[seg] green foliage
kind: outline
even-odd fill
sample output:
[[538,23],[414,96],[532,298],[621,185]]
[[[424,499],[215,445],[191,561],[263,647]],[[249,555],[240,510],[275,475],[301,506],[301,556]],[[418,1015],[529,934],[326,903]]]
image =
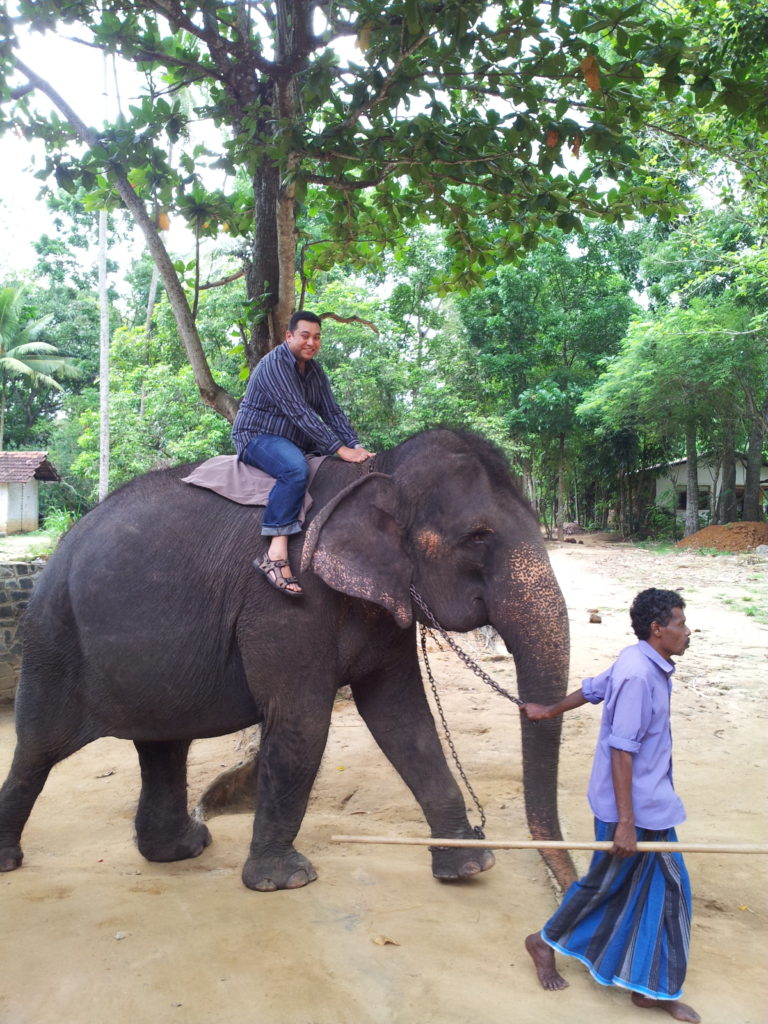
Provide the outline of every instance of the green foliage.
[[[110,490],[141,473],[157,468],[204,459],[231,450],[230,425],[202,402],[197,391],[192,370],[188,365],[175,366],[161,362],[146,363],[146,337],[143,329],[122,329],[115,334],[110,370]],[[99,471],[99,431],[98,404],[92,400],[79,410],[76,423],[78,454],[71,463],[71,472],[90,487],[90,497],[94,497]]]
[[576,409],[597,377],[606,357],[616,350],[635,307],[624,268],[634,271],[626,246],[615,229],[600,227],[585,231],[578,250],[570,250],[561,234],[554,234],[522,264],[500,266],[486,287],[456,301],[471,346],[476,350],[483,394],[481,408],[499,417],[516,460],[526,474],[539,479],[542,488],[537,500],[553,507],[555,480],[562,471],[563,458],[573,464],[589,439],[576,416]]
[[[196,239],[224,232],[244,241],[248,302],[259,304],[259,322],[267,322],[281,274],[292,280],[294,255],[271,228],[279,201],[291,234],[297,225],[305,279],[344,263],[359,269],[394,249],[407,232],[426,222],[443,230],[447,243],[441,288],[482,286],[498,267],[533,251],[552,227],[579,235],[592,217],[622,226],[630,217],[655,215],[668,224],[683,213],[689,187],[684,178],[715,150],[747,169],[756,190],[764,190],[766,106],[764,50],[743,38],[765,36],[764,18],[745,3],[608,6],[600,0],[568,0],[548,7],[512,0],[490,6],[481,0],[396,0],[376,5],[364,0],[321,6],[278,0],[268,8],[217,2],[149,4],[19,0],[17,20],[6,17],[0,71],[6,105],[5,124],[47,142],[43,178],[76,195],[82,189],[85,208],[116,207],[121,174],[157,221],[167,213],[184,221]],[[42,33],[61,29],[139,68],[146,77],[146,90],[99,132],[84,132],[62,103],[54,114],[36,102],[39,90],[55,95],[18,57],[13,32],[17,24]],[[342,57],[338,44],[356,36],[358,53]],[[211,186],[211,170],[230,175],[226,188]]]
[[[0,451],[3,447],[6,407],[11,397],[18,393],[34,400],[42,391],[63,390],[57,377],[76,377],[80,372],[71,358],[60,353],[54,345],[43,339],[52,319],[51,313],[34,319],[26,305],[24,288],[19,287],[0,288]],[[21,379],[26,387],[20,388],[16,382]]]
[[43,520],[43,530],[53,536],[58,537],[69,529],[73,524],[75,520],[70,510],[59,507],[51,507],[45,514]]
[[578,411],[605,431],[629,427],[668,444],[686,423],[693,425],[702,443],[715,449],[727,433],[745,436],[752,414],[762,407],[768,394],[768,348],[766,344],[768,301],[765,254],[755,243],[754,230],[739,213],[716,215],[706,211],[682,226],[641,263],[656,307],[632,322],[620,350]]

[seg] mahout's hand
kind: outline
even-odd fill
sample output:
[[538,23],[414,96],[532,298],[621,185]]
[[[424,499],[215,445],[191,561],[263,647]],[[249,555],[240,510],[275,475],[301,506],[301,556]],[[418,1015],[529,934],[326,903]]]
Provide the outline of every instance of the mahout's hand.
[[547,706],[534,703],[524,703],[519,708],[521,715],[530,721],[535,722],[551,717],[551,706]]
[[614,856],[625,858],[635,855],[637,852],[637,843],[636,832],[634,824],[624,823],[617,823],[616,830],[614,836],[614,844],[610,852]]

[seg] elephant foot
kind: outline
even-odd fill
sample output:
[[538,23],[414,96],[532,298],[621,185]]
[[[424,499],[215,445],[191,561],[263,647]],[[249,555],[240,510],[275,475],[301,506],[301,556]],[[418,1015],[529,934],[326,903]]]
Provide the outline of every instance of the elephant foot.
[[249,856],[243,867],[242,878],[244,885],[250,889],[263,892],[300,888],[316,880],[317,874],[310,861],[294,849],[289,854],[282,856]]
[[451,881],[469,878],[484,871],[489,870],[495,863],[495,856],[491,850],[478,848],[446,847],[429,847],[432,854],[432,872],[434,877],[442,881]]
[[138,847],[140,852],[145,859],[156,862],[170,862],[198,857],[212,840],[209,830],[203,823],[190,819],[188,825],[183,833],[167,837],[138,837]]
[[0,872],[8,872],[16,869],[21,866],[23,859],[23,854],[20,845],[15,845],[6,847],[0,848]]

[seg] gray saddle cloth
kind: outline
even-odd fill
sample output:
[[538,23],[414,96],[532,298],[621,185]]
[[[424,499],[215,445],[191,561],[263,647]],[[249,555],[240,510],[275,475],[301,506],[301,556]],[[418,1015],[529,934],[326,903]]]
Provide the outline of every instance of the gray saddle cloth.
[[[221,455],[207,460],[198,466],[187,476],[182,478],[183,482],[210,490],[238,504],[261,506],[266,505],[269,494],[275,483],[275,478],[262,471],[243,462],[236,455]],[[315,473],[327,456],[306,456],[309,467],[309,476],[307,488],[298,521],[303,521],[312,504],[312,499],[309,492]]]

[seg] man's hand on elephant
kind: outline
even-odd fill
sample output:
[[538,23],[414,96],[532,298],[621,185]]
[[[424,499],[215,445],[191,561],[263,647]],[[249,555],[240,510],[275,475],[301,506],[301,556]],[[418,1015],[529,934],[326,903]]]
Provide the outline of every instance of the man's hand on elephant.
[[547,706],[534,703],[524,703],[519,709],[521,714],[529,720],[533,722],[548,719],[551,715],[551,706]]
[[346,446],[342,446],[334,453],[344,461],[354,463],[361,463],[372,457],[375,453],[369,451],[362,447],[352,448]]

